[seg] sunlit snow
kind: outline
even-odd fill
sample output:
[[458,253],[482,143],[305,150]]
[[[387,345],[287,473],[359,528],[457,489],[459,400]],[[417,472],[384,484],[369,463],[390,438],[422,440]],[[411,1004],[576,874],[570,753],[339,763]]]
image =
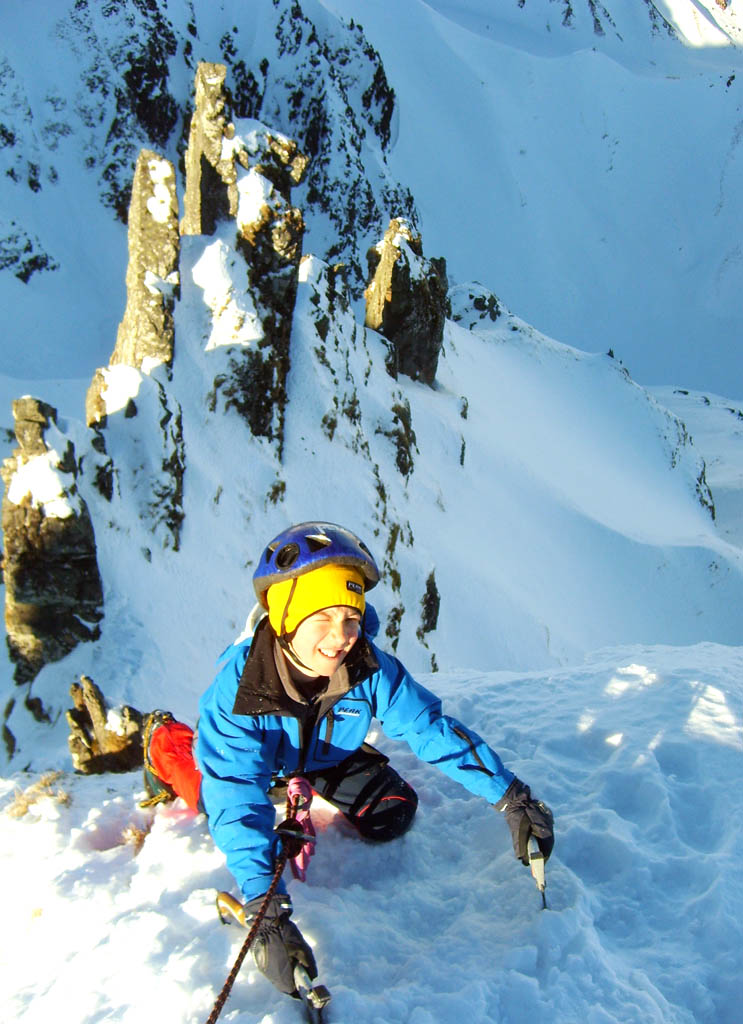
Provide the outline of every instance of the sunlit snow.
[[[65,718],[70,684],[88,673],[111,699],[108,728],[122,731],[122,704],[168,709],[191,724],[219,653],[241,630],[254,599],[250,578],[260,546],[289,520],[328,518],[359,529],[388,571],[372,597],[384,623],[398,605],[403,609],[398,654],[451,713],[480,733],[555,812],[557,843],[547,867],[546,911],[528,870],[514,859],[506,824],[492,809],[375,727],[370,735],[421,796],[417,822],[403,839],[379,848],[360,842],[322,800],[313,807],[319,841],[306,884],[290,881],[295,920],[316,951],[321,979],[333,992],[328,1024],[738,1024],[743,972],[743,888],[739,879],[743,815],[743,424],[738,352],[740,207],[737,192],[740,55],[712,18],[735,40],[736,14],[707,0],[656,2],[684,38],[680,44],[649,32],[643,3],[573,3],[575,27],[564,29],[564,4],[441,0],[398,4],[392,32],[387,0],[302,0],[312,17],[355,17],[381,52],[397,98],[389,166],[416,193],[426,256],[446,255],[452,285],[481,279],[503,299],[501,316],[447,321],[435,388],[385,374],[386,343],[328,291],[329,268],[305,246],[293,325],[283,460],[230,410],[220,417],[205,396],[233,346],[256,346],[264,335],[231,229],[182,241],[173,379],[155,365],[104,368],[107,451],[121,467],[120,489],[107,501],[77,472],[92,512],[106,604],[100,639],[41,671],[30,688],[15,686],[5,653],[5,726],[17,746],[0,779],[0,1020],[25,1024],[167,1021],[204,1024],[245,935],[219,923],[215,892],[236,889],[203,818],[177,803],[144,810],[141,773],[81,777],[72,773]],[[73,191],[85,232],[71,226],[69,206],[44,187],[52,239],[73,235],[80,252],[74,273],[42,285],[2,284],[25,344],[6,342],[0,387],[9,427],[11,399],[30,391],[59,408],[59,425],[47,436],[91,457],[83,400],[94,369],[110,354],[124,306],[125,230],[105,219],[86,190]],[[159,423],[166,383],[180,403],[184,427],[184,523],[179,551],[161,542],[144,499],[165,455],[135,432],[141,422]],[[300,1006],[275,992],[247,958],[220,1019],[227,1024],[300,1024]],[[52,453],[31,458],[14,476],[7,498],[67,517],[76,503]],[[9,46],[38,37],[40,89],[55,52],[29,20],[46,9],[12,0]],[[415,435],[409,479],[396,470],[392,408],[407,403]],[[240,219],[251,223],[272,198],[267,185],[249,172],[239,175]],[[435,632],[417,637],[425,581],[434,568],[442,603]],[[245,4],[203,5],[199,30],[217,41]],[[166,164],[155,162],[150,213],[165,220]],[[625,38],[595,36],[590,13],[610,7]],[[233,145],[250,145],[260,123],[240,120]],[[49,326],[55,295],[74,299]],[[28,699],[36,697],[51,720],[33,718]],[[59,57],[59,74],[77,74],[76,62]],[[391,520],[399,525],[393,560],[388,548]],[[703,467],[716,511],[704,504]],[[69,180],[76,164],[58,153]],[[148,280],[160,292],[177,283]]]

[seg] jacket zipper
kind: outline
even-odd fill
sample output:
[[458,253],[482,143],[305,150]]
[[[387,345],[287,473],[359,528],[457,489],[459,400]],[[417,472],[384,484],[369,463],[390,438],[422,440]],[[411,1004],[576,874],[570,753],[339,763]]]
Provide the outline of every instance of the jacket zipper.
[[332,739],[335,715],[333,709],[331,708],[325,717],[326,724],[325,737],[322,743],[322,752],[325,756],[329,753]]
[[334,713],[332,707],[323,718],[326,724],[324,739],[320,739],[319,732],[322,720],[318,721],[317,710],[310,706],[309,713],[301,723],[301,740],[299,773],[304,774],[308,755],[310,751],[313,734],[316,728],[318,729],[318,740],[322,754],[327,755],[330,751],[334,722]]

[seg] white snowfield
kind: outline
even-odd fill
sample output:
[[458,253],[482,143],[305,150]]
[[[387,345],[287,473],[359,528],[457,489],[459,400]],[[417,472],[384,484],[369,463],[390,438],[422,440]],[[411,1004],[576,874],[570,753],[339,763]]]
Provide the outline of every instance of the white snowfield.
[[[656,0],[655,8],[677,22],[682,43],[647,32],[646,5],[633,0],[511,3],[496,20],[490,0],[410,0],[399,7],[395,33],[384,32],[388,0],[301,0],[326,29],[338,15],[357,19],[380,52],[397,99],[388,169],[416,194],[426,256],[447,256],[453,301],[434,389],[384,372],[385,344],[339,296],[311,244],[329,225],[308,224],[293,324],[283,458],[215,395],[215,377],[233,356],[260,344],[263,327],[231,226],[182,240],[173,379],[159,366],[106,368],[106,446],[116,471],[111,501],[96,491],[83,400],[92,372],[108,358],[124,306],[125,237],[92,193],[71,191],[86,231],[70,231],[69,203],[45,185],[37,205],[14,215],[67,254],[61,272],[0,281],[0,304],[9,317],[0,363],[0,396],[9,428],[11,399],[30,392],[59,409],[54,445],[76,444],[77,475],[62,473],[57,452],[28,461],[7,496],[65,517],[84,499],[91,513],[106,601],[99,642],[81,646],[20,689],[2,648],[4,722],[16,746],[0,780],[0,1022],[204,1024],[245,936],[217,920],[215,893],[236,888],[203,818],[177,803],[144,811],[142,775],[75,776],[67,747],[68,690],[84,673],[118,706],[164,707],[191,724],[220,652],[239,633],[254,600],[251,578],[261,545],[289,523],[315,518],[345,523],[366,538],[386,572],[371,597],[384,626],[401,615],[397,653],[417,678],[442,696],[446,711],[480,733],[555,814],[556,847],[547,867],[546,911],[528,870],[515,860],[506,823],[491,808],[375,728],[370,737],[420,793],[419,813],[408,835],[382,848],[363,843],[318,799],[313,810],[319,839],[306,884],[290,882],[297,923],[316,951],[321,981],[332,990],[331,1024],[739,1024],[743,991],[743,418],[740,367],[740,53],[735,2],[725,12],[711,0]],[[274,990],[247,958],[220,1019],[227,1024],[300,1024],[301,1007]],[[42,19],[38,90],[79,69],[51,31],[46,5],[11,0],[13,47],[30,38],[28,11]],[[169,483],[162,467],[174,451],[161,422],[183,422],[183,519],[177,550],[151,499]],[[221,16],[244,17],[244,2],[198,3],[202,44],[221,37]],[[74,137],[54,153],[62,191],[81,181]],[[240,178],[241,216],[249,218],[270,194],[249,172]],[[435,629],[422,632],[421,599],[433,571],[441,603]],[[467,297],[498,291],[501,313],[494,321]],[[265,2],[245,57],[253,59],[274,9]],[[591,11],[603,20],[610,7],[617,32],[595,37]],[[38,697],[52,721],[36,722],[25,704]],[[399,470],[400,443],[413,464],[407,477]],[[185,27],[193,9],[170,1]],[[566,5],[574,9],[574,30],[562,26]],[[244,122],[245,141],[262,126]]]
[[[313,812],[319,840],[306,883],[290,882],[295,919],[316,951],[321,980],[332,990],[332,1024],[445,1024],[531,1021],[652,1024],[734,1024],[739,1018],[743,907],[740,877],[743,650],[701,643],[686,648],[640,647],[600,651],[579,666],[537,673],[443,673],[421,678],[443,696],[448,711],[479,727],[508,763],[555,811],[557,843],[547,867],[546,911],[528,870],[513,858],[507,825],[491,808],[400,746],[373,735],[419,792],[421,803],[414,827],[403,839],[378,847],[362,843],[317,799]],[[213,903],[218,889],[236,890],[201,816],[179,804],[142,811],[135,802],[144,795],[138,774],[87,778],[67,774],[55,783],[70,795],[66,806],[46,796],[19,819],[0,814],[4,920],[0,941],[0,1019],[45,1024],[61,1011],[78,1022],[163,1020],[204,1024],[246,933],[220,923]],[[224,1021],[295,1024],[302,1019],[298,1005],[272,988],[247,958],[221,1016]],[[139,854],[122,836],[130,825],[152,827]],[[14,786],[36,778],[36,773],[4,782],[5,805]]]

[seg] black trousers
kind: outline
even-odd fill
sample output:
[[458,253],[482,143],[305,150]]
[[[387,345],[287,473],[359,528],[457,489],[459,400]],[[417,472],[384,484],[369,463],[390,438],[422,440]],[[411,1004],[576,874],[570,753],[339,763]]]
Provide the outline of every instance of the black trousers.
[[[369,744],[364,743],[357,751],[332,768],[319,772],[307,772],[303,775],[317,793],[341,811],[348,821],[354,825],[362,837],[370,841],[385,842],[399,837],[411,826],[419,801],[414,790],[389,764],[388,758]],[[276,778],[270,794],[272,800],[278,804],[285,796],[287,779]]]

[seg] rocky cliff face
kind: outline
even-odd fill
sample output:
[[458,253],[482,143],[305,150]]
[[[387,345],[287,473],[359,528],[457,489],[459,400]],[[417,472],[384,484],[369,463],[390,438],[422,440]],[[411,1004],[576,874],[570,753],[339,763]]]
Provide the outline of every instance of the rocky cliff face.
[[[104,594],[97,563],[93,518],[106,530],[123,531],[133,508],[138,529],[152,538],[139,548],[149,563],[156,549],[178,552],[187,515],[185,493],[191,473],[188,439],[200,421],[221,433],[226,417],[238,417],[246,436],[263,445],[277,476],[266,492],[271,504],[282,502],[287,488],[282,473],[290,369],[301,360],[290,346],[297,294],[302,274],[303,215],[290,199],[307,174],[309,161],[293,140],[253,119],[235,117],[224,64],[203,63],[197,68],[181,224],[174,166],[150,148],[140,151],[133,179],[128,218],[127,304],[108,366],[96,370],[86,399],[85,426],[60,431],[55,410],[36,399],[19,399],[14,408],[19,451],[5,466],[6,624],[18,683],[31,683],[44,666],[62,658],[80,641],[98,639]],[[443,261],[424,261],[420,241],[405,220],[394,219],[378,250],[374,278],[369,284],[369,324],[388,341],[388,370],[433,384],[442,337],[446,287]],[[365,382],[347,363],[344,375],[335,374],[327,395],[332,407],[317,425],[330,439],[344,435],[339,416],[355,427],[356,439],[351,441],[378,483],[380,529],[388,533],[386,561],[396,592],[401,588],[395,549],[412,543],[412,533],[387,504],[391,486],[381,478],[378,461],[389,443],[403,483],[414,469],[415,435],[409,405],[401,393],[390,393],[388,412],[369,421],[360,396]],[[339,266],[321,272],[312,291],[318,367],[330,366],[356,336],[348,274]],[[390,613],[386,632],[394,647],[405,608],[397,604]],[[429,596],[418,638],[436,627]],[[217,481],[231,477],[233,459],[227,451],[225,465],[211,467]],[[53,490],[40,496],[36,479],[42,465]],[[331,354],[329,332],[352,332]],[[295,393],[300,402],[314,384],[302,378]]]
[[12,458],[4,462],[2,474],[6,487],[1,511],[5,550],[4,570],[6,593],[5,620],[8,645],[18,684],[33,680],[44,664],[60,660],[82,641],[97,640],[103,611],[103,590],[96,559],[95,535],[88,508],[77,487],[78,467],[74,447],[56,428],[56,410],[35,398],[21,398],[12,404],[18,447]]
[[[151,150],[143,150],[138,157],[132,185],[128,222],[127,304],[108,367],[96,370],[86,398],[86,422],[91,431],[89,465],[94,475],[95,488],[110,503],[115,495],[136,498],[142,515],[167,531],[169,544],[178,549],[182,519],[183,455],[182,416],[180,405],[165,386],[171,375],[174,347],[173,311],[179,288],[179,251],[178,208],[175,173],[172,164]],[[131,446],[143,428],[152,435],[147,458],[131,462]],[[130,424],[139,415],[140,421],[135,427]],[[109,416],[118,421],[112,427]]]
[[180,230],[185,235],[213,234],[218,222],[237,213],[237,178],[234,155],[230,152],[222,154],[226,131],[234,137],[234,125],[230,130],[225,112],[225,95],[224,90],[226,71],[225,65],[201,63],[196,71],[194,109],[190,123],[188,148],[185,156],[186,178],[184,201],[184,215]]
[[[192,281],[204,283],[202,295],[210,316],[205,348],[212,354],[204,367],[203,400],[210,412],[234,410],[243,418],[253,436],[267,438],[281,454],[292,317],[303,229],[302,214],[290,204],[290,190],[302,179],[307,162],[292,141],[256,122],[243,122],[240,136],[230,118],[224,65],[202,63],[196,72],[194,108],[185,163],[184,211],[179,234],[175,171],[170,163],[150,150],[141,151],[132,186],[128,235],[127,306],[108,367],[97,370],[87,396],[86,420],[95,433],[93,445],[96,487],[107,500],[134,495],[143,518],[151,520],[154,533],[165,528],[165,543],[178,550],[183,516],[183,490],[186,465],[182,406],[171,378],[176,339],[173,311],[180,292],[180,238],[220,235],[215,249],[193,268],[186,261]],[[213,259],[230,274],[229,296],[212,294]],[[131,462],[132,443],[147,451],[146,460]],[[113,428],[109,423],[110,411],[117,417]]]
[[172,164],[151,150],[145,149],[140,152],[135,168],[128,221],[127,307],[118,331],[115,348],[110,361],[111,365],[122,364],[140,369],[144,366],[171,365],[173,354],[173,309],[179,283],[178,271],[179,257],[178,208],[175,170]]
[[[183,159],[205,160],[205,167],[218,168],[220,157],[209,150],[208,129],[199,154],[190,140],[191,85],[201,62],[208,56],[226,67],[230,82],[230,117],[262,119],[276,132],[293,139],[312,162],[298,201],[309,227],[313,251],[332,262],[346,262],[353,294],[360,295],[366,282],[358,256],[383,229],[391,208],[416,221],[412,195],[388,174],[385,157],[393,132],[395,97],[379,57],[358,26],[333,20],[312,0],[266,0],[247,11],[242,5],[216,18],[209,5],[178,3],[167,6],[128,0],[96,6],[88,0],[73,0],[57,11],[51,28],[61,60],[74,59],[80,72],[74,93],[54,81],[46,86],[43,103],[26,90],[22,71],[11,52],[0,56],[0,188],[10,190],[7,207],[12,209],[12,189],[29,189],[39,200],[39,210],[50,193],[62,191],[73,166],[97,189],[102,203],[123,223],[128,219],[132,189],[131,169],[141,148],[154,149],[180,170]],[[43,215],[36,230],[14,222],[0,228],[0,269],[27,282],[34,274],[54,272],[67,258],[43,232]],[[216,144],[221,135],[217,113],[211,142]],[[192,167],[184,171],[192,182],[197,178]],[[207,169],[200,186],[209,190]],[[189,216],[194,207],[187,189]],[[208,92],[208,81],[196,85]],[[184,233],[195,233],[187,222]]]
[[[143,150],[138,157],[133,180],[128,222],[127,306],[117,333],[116,345],[110,359],[110,366],[123,365],[139,370],[164,365],[169,368],[172,363],[174,338],[173,309],[178,287],[179,232],[175,174],[173,165],[150,150]],[[106,374],[100,369],[95,375],[86,399],[86,419],[89,426],[104,427],[106,422]]]
[[438,359],[442,344],[447,307],[447,289],[446,266],[444,258],[424,260],[421,239],[404,220],[392,219],[381,243],[369,250],[368,261],[371,280],[365,292],[366,306],[366,325],[379,332],[390,341],[390,355],[386,366],[394,378],[399,372],[432,386],[435,378]]
[[[232,119],[233,112],[225,85],[226,66],[202,63],[196,74],[196,102],[190,126],[182,235],[215,235],[220,224],[226,225],[225,245],[229,248],[230,301],[212,299],[205,290],[205,300],[212,308],[214,327],[207,348],[221,351],[221,366],[209,371],[213,383],[208,399],[210,408],[235,409],[246,421],[253,435],[263,437],[275,444],[280,458],[282,448],[290,335],[304,227],[303,215],[290,201],[291,190],[303,180],[308,161],[293,141],[253,120]],[[194,279],[208,275],[208,268],[202,265]]]

